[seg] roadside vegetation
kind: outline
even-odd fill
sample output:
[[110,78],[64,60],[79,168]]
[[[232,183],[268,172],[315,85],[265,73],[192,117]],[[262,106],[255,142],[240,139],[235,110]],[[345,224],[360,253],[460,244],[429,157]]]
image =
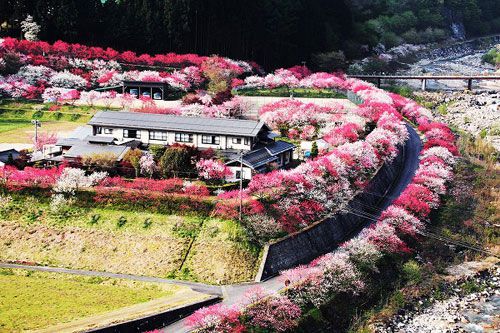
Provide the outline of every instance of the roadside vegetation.
[[[446,268],[450,266],[473,260],[484,261],[488,254],[451,243],[464,242],[476,248],[481,248],[492,253],[500,254],[500,234],[496,225],[500,224],[500,169],[497,163],[497,151],[480,137],[474,138],[460,132],[459,148],[462,157],[455,167],[455,177],[448,195],[444,196],[442,206],[431,215],[431,221],[426,230],[452,242],[445,242],[424,236],[419,243],[415,243],[416,250],[401,261],[396,261],[392,263],[384,284],[374,283],[371,287],[376,288],[372,292],[380,296],[357,306],[351,316],[352,320],[345,329],[350,332],[360,333],[373,332],[373,324],[386,322],[403,309],[410,309],[423,300],[419,306],[424,307],[431,305],[430,299],[438,300],[445,299],[450,288]],[[477,290],[471,283],[467,282],[458,286],[462,293],[467,294]],[[319,316],[323,322],[323,327],[332,327],[333,323],[326,320],[324,316]]]
[[[319,309],[313,309],[304,315],[296,332],[329,332],[333,330],[354,333],[364,333],[373,332],[374,324],[386,322],[404,309],[412,309],[416,306],[425,307],[432,303],[430,299],[438,300],[446,298],[448,293],[452,289],[447,281],[446,268],[466,261],[483,260],[489,255],[463,247],[421,236],[419,240],[415,240],[409,243],[413,251],[401,257],[393,256],[386,258],[377,265],[377,270],[368,276],[362,299],[349,297],[341,294]],[[430,223],[427,227],[427,231],[453,241],[460,241],[499,254],[500,234],[494,226],[500,223],[499,203],[500,197],[500,169],[484,157],[480,159],[472,157],[477,155],[476,147],[462,140],[460,146],[462,157],[455,167],[455,178],[448,194],[444,197],[442,206],[432,213]],[[457,286],[464,295],[477,290],[471,281]]]
[[13,269],[0,269],[0,328],[0,332],[15,332],[40,329],[113,310],[163,297],[175,298],[178,294],[186,298],[181,301],[188,302],[201,299],[204,295],[191,292],[189,288],[167,284],[151,283],[108,278],[78,276],[60,273],[52,273]]

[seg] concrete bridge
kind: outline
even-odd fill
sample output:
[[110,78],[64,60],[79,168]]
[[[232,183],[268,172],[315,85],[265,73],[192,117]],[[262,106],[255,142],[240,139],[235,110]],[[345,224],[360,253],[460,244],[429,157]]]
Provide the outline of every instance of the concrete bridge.
[[467,81],[467,90],[472,90],[472,81],[493,80],[500,80],[500,75],[348,75],[348,77],[353,78],[369,81],[375,81],[379,89],[383,80],[421,80],[422,84],[422,90],[426,91],[427,81],[430,80],[454,80]]

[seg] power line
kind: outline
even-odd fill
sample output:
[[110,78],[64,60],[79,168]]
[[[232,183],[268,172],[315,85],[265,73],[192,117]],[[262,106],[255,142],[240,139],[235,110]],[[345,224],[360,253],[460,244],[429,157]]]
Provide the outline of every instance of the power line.
[[[426,231],[417,230],[416,232],[420,235],[426,237],[434,239],[445,243],[463,247],[472,250],[490,255],[490,256],[499,257],[499,255],[464,241],[456,240],[450,238],[439,234]],[[378,223],[378,220],[374,218],[375,216],[371,214],[353,209],[351,208],[348,212],[356,216],[364,218]]]

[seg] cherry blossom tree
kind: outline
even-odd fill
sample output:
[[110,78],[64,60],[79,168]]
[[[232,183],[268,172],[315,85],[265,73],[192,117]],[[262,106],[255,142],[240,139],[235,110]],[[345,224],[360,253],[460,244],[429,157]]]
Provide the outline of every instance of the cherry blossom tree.
[[140,159],[140,170],[141,174],[151,177],[157,170],[158,169],[153,155],[149,153],[145,153]]
[[76,168],[65,168],[60,175],[57,180],[53,189],[57,193],[67,195],[73,195],[80,190],[84,188],[88,188],[96,185],[107,177],[107,172],[94,172],[87,176],[84,170]]
[[77,75],[71,73],[67,71],[63,71],[55,74],[50,78],[49,82],[52,86],[61,88],[76,89],[83,89],[87,84],[87,80]]
[[235,306],[229,307],[222,304],[217,304],[200,309],[196,311],[186,319],[187,325],[190,329],[200,333],[241,333],[245,331],[245,327],[241,322],[239,318],[242,313]]
[[45,145],[55,144],[57,141],[57,134],[55,133],[49,133],[43,132],[38,134],[37,138],[35,138],[35,136],[32,137],[32,141],[36,151],[38,151],[42,150]]

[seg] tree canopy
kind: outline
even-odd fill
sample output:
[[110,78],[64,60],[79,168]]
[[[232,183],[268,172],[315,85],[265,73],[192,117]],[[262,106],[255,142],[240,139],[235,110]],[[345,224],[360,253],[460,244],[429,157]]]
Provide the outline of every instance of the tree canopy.
[[254,0],[250,1],[216,0],[4,0],[0,2],[0,34],[20,37],[20,23],[30,14],[41,27],[40,39],[49,41],[62,40],[146,53],[175,52],[180,53],[217,54],[238,59],[254,60],[268,68],[298,64],[311,61],[314,54],[323,54],[334,51],[342,51],[349,58],[362,56],[380,42],[388,47],[404,42],[417,43],[438,40],[449,34],[451,23],[460,23],[469,36],[492,33],[500,31],[500,2],[496,0]]

